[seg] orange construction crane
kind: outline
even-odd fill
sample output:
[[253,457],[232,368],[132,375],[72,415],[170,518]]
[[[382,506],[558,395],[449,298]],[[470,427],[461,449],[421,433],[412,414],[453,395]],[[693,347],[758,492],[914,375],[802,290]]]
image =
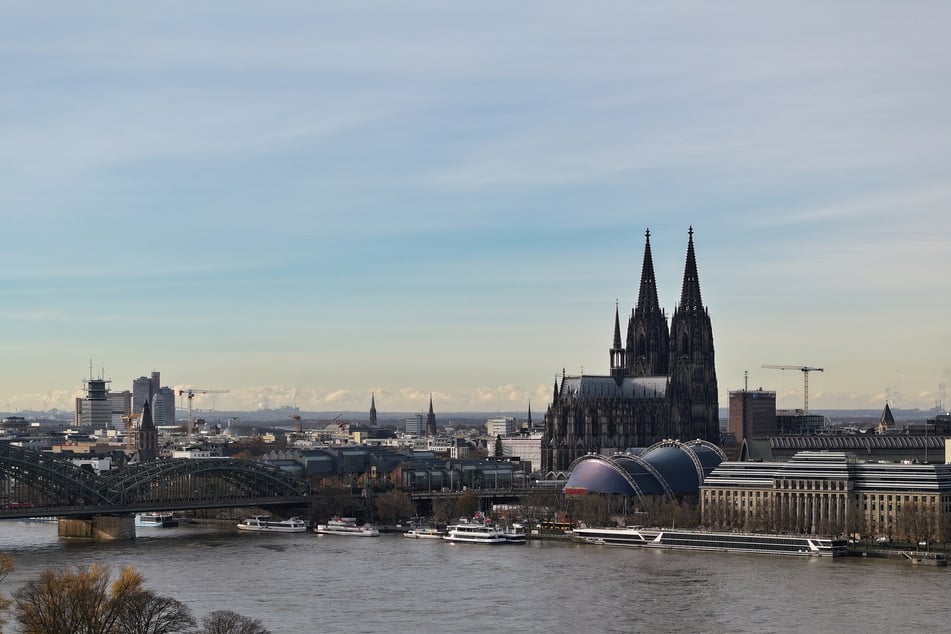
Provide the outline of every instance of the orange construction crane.
[[198,389],[192,388],[190,389],[180,389],[178,392],[178,396],[187,396],[189,414],[188,425],[189,432],[194,431],[193,406],[193,399],[196,395],[214,393],[227,393],[231,390],[223,389]]
[[823,368],[812,367],[797,365],[771,365],[767,364],[761,366],[761,368],[787,370],[800,370],[803,374],[803,392],[804,396],[803,407],[803,414],[809,414],[808,401],[808,379],[809,373],[814,371],[823,372]]

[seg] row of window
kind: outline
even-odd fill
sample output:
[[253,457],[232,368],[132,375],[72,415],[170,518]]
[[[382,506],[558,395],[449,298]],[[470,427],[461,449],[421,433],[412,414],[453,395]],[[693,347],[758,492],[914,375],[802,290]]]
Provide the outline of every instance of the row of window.
[[775,481],[774,488],[778,489],[836,491],[846,491],[846,481],[836,480],[838,481],[822,480],[791,480],[783,479]]

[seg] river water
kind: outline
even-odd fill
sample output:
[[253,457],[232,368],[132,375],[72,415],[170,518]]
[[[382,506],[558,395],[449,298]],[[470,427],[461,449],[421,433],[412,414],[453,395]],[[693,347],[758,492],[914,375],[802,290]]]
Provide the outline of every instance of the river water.
[[[288,534],[247,534],[231,528],[190,525],[177,528],[137,528],[138,539],[125,542],[69,542],[57,539],[55,523],[0,521],[0,550],[12,555],[18,568],[0,586],[6,595],[47,568],[103,562],[115,570],[132,565],[155,593],[176,598],[190,607],[197,618],[223,608],[260,620],[273,634],[321,632],[942,632],[951,630],[951,612],[947,607],[951,568],[922,567],[899,561],[853,558],[825,559],[648,550],[536,541],[523,545],[482,546],[407,539],[393,535],[369,538]],[[15,623],[5,629],[16,633]]]

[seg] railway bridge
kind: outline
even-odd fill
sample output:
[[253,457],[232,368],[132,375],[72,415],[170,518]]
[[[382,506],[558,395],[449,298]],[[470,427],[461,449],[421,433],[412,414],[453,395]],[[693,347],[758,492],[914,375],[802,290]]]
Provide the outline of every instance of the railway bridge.
[[310,500],[307,481],[262,462],[229,458],[191,459],[162,459],[129,466],[99,474],[54,454],[0,443],[0,518],[60,517],[60,535],[66,537],[134,538],[133,515],[138,512],[220,508],[301,506]]

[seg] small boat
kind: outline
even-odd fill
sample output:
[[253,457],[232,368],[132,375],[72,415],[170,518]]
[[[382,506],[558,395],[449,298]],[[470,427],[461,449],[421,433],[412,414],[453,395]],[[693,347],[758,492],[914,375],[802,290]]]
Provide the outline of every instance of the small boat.
[[275,519],[265,515],[259,515],[244,520],[237,525],[237,528],[241,530],[263,532],[287,532],[291,533],[304,532],[307,530],[307,524],[300,517],[293,517],[287,520]]
[[516,529],[505,529],[503,532],[503,536],[508,544],[523,544],[527,543],[527,538],[525,533]]
[[402,534],[405,538],[427,539],[442,539],[445,533],[436,528],[426,527],[415,527]]
[[465,520],[447,527],[447,534],[443,536],[444,541],[463,543],[494,544],[502,544],[509,543],[502,530],[492,525],[481,522],[472,522]]
[[318,524],[314,530],[317,534],[373,537],[379,536],[379,531],[374,527],[368,524],[358,525],[356,518],[342,517],[334,517],[325,524]]
[[178,525],[178,521],[171,512],[147,512],[145,513],[136,514],[135,521],[135,526],[140,527],[174,527]]
[[923,553],[919,552],[911,553],[906,552],[905,554],[906,558],[910,560],[912,564],[919,565],[942,566],[947,566],[947,557],[942,553]]

